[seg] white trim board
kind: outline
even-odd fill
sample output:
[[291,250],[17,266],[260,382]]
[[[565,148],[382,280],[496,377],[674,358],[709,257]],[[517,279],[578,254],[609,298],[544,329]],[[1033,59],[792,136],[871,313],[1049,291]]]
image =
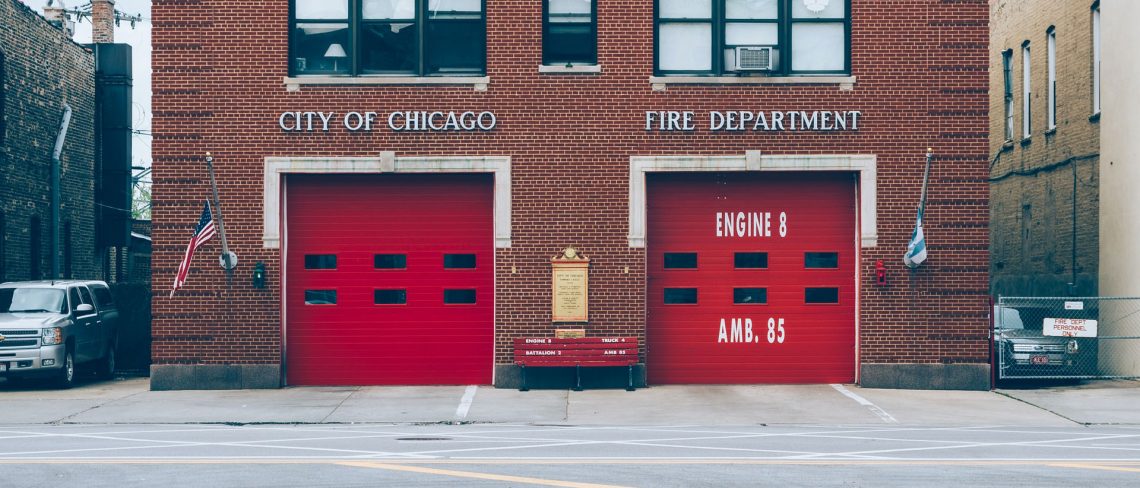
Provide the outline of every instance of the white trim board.
[[263,247],[269,249],[279,249],[281,245],[281,220],[282,179],[285,174],[380,174],[389,173],[404,174],[427,173],[494,173],[494,227],[496,248],[509,248],[511,243],[511,159],[506,156],[485,156],[469,157],[459,156],[437,157],[396,157],[394,152],[386,151],[375,157],[266,157],[264,166]]
[[859,216],[862,247],[868,248],[877,246],[877,158],[873,155],[763,155],[758,151],[748,151],[743,155],[735,156],[634,156],[630,158],[629,217],[629,246],[635,248],[644,248],[646,244],[647,216],[646,172],[725,172],[748,171],[752,172],[775,171],[836,171],[857,172],[859,176]]

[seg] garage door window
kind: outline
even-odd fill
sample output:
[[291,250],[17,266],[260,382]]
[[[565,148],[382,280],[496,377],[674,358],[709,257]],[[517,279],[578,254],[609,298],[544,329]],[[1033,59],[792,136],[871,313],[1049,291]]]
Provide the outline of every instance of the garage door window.
[[696,288],[666,288],[664,291],[664,303],[668,305],[675,305],[698,304],[698,292]]
[[734,267],[737,269],[768,269],[768,253],[760,252],[739,252],[735,253],[734,262]]
[[378,254],[374,256],[374,269],[407,269],[407,259],[405,254]]
[[337,269],[337,255],[305,255],[305,270]]
[[698,257],[697,253],[664,253],[664,269],[697,269]]
[[805,304],[838,304],[838,288],[805,288]]
[[374,290],[374,304],[379,305],[403,305],[407,303],[407,292],[403,289],[391,289],[387,290]]
[[305,290],[305,305],[333,305],[337,304],[337,290]]
[[470,289],[451,289],[449,290],[444,290],[444,304],[476,304],[476,290]]
[[476,254],[444,254],[444,269],[476,269]]
[[810,269],[839,269],[838,253],[832,252],[807,252],[805,255],[805,268]]
[[767,303],[767,289],[763,288],[734,288],[734,304],[741,305],[762,305]]

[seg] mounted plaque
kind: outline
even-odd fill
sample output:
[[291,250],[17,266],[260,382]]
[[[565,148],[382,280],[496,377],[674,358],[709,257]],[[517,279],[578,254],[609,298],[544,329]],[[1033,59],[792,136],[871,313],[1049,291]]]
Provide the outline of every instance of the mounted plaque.
[[579,323],[588,321],[588,281],[589,261],[587,257],[578,254],[576,249],[569,247],[563,251],[561,255],[552,258],[552,321],[556,323],[565,322],[575,322]]

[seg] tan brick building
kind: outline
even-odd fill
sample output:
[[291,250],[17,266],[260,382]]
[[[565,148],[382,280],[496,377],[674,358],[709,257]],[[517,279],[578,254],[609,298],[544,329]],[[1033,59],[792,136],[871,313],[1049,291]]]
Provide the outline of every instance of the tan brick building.
[[1099,3],[1091,0],[996,0],[991,2],[990,89],[991,290],[995,296],[1097,296],[1100,121],[1094,94],[1094,12],[1099,11]]

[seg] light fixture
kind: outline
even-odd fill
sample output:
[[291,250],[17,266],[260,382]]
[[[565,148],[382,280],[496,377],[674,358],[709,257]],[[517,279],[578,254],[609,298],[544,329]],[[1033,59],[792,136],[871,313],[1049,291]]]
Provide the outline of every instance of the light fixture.
[[338,43],[334,43],[329,46],[324,55],[325,58],[332,58],[334,62],[334,72],[338,71],[337,60],[339,58],[346,58],[347,55],[342,45]]

